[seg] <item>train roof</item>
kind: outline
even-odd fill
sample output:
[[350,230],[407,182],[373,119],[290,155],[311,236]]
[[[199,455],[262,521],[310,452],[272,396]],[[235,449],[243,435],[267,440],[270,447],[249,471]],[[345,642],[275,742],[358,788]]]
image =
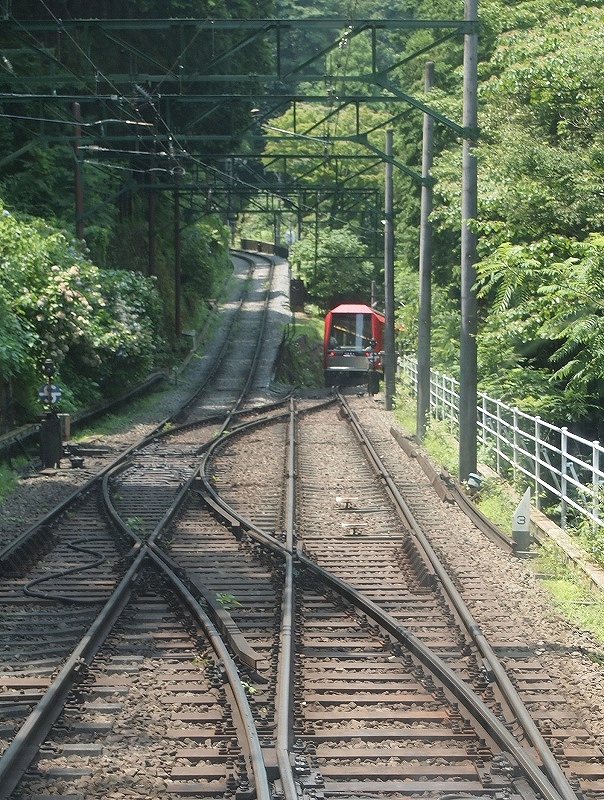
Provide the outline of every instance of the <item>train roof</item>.
[[375,314],[383,318],[382,314],[369,306],[365,304],[356,304],[351,303],[347,304],[341,304],[330,310],[330,314],[337,314],[368,313]]

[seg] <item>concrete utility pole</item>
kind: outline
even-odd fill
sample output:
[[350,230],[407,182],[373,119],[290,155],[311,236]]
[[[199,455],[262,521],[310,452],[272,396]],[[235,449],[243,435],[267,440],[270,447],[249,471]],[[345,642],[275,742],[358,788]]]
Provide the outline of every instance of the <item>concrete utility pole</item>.
[[477,237],[471,226],[477,217],[477,160],[473,151],[476,143],[478,121],[477,104],[478,0],[465,0],[464,19],[474,23],[471,31],[464,35],[463,117],[464,136],[463,141],[462,172],[461,282],[460,382],[459,441],[459,480],[466,480],[469,474],[476,471],[477,457],[477,309],[476,295],[473,288],[476,278],[475,268],[477,245]]
[[384,377],[385,409],[391,411],[395,389],[396,358],[394,340],[394,248],[393,191],[393,130],[387,130],[386,135],[385,191],[384,250],[385,294],[384,366]]
[[[419,296],[417,362],[417,405],[416,434],[421,442],[425,435],[430,408],[431,329],[431,285],[432,251],[432,232],[429,217],[432,210],[433,192],[430,176],[433,160],[434,119],[431,115],[426,113],[423,118],[422,180],[420,218],[419,263]],[[425,66],[425,76],[424,89],[427,94],[434,86],[434,62],[427,62]]]

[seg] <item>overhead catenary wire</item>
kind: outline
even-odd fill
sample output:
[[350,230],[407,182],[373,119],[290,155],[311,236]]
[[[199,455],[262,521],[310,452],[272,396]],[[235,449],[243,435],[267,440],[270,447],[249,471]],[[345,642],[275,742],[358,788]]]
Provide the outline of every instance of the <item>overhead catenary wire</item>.
[[[138,109],[132,105],[131,98],[124,94],[120,90],[80,45],[76,39],[65,29],[60,18],[52,11],[44,0],[39,0],[41,5],[49,15],[57,24],[70,43],[86,61],[90,66],[95,77],[95,83],[100,77],[110,86],[117,101],[121,103],[121,107],[134,121],[140,124],[148,124]],[[157,123],[171,139],[172,146],[185,152],[185,148],[181,146],[176,135],[159,110],[152,92],[147,92],[138,83],[133,83],[133,87],[138,94],[144,97],[151,106]],[[96,86],[88,86],[89,96],[96,96]],[[68,69],[61,59],[53,57],[53,60],[63,68]],[[168,69],[163,80],[167,80],[172,70]],[[11,20],[20,26],[19,21],[11,14]],[[192,42],[182,51],[185,52]]]
[[[67,43],[78,51],[90,66],[95,82],[95,86],[80,75],[80,80],[88,84],[89,97],[98,99],[97,84],[99,79],[105,81],[113,93],[103,98],[118,103],[124,118],[110,117],[103,120],[78,120],[83,139],[80,150],[93,149],[104,155],[117,157],[168,156],[174,161],[175,166],[170,169],[156,166],[145,168],[135,168],[114,163],[104,165],[109,169],[141,173],[163,171],[167,174],[186,174],[181,160],[186,159],[237,188],[252,192],[263,192],[282,200],[282,195],[266,186],[251,183],[208,164],[198,157],[191,155],[181,143],[180,138],[161,113],[159,88],[165,81],[174,79],[176,67],[193,44],[195,37],[184,46],[170,66],[166,68],[163,79],[153,87],[146,88],[135,82],[132,83],[133,92],[145,101],[152,110],[154,123],[143,117],[132,97],[119,89],[82,47],[44,0],[39,0],[41,6],[55,23]],[[104,124],[120,124],[149,128],[155,126],[163,135],[154,143],[137,136],[141,149],[135,151],[107,146],[102,147],[93,143],[99,139],[92,134]],[[73,119],[68,117],[56,119],[51,117],[2,114],[0,117],[18,119],[24,122],[35,122],[64,125],[74,123]],[[289,200],[292,210],[305,214],[316,211],[316,204],[301,203]],[[52,55],[53,60],[64,69],[69,70],[63,58]],[[11,15],[11,20],[22,27],[29,38],[33,38],[22,24]],[[364,233],[372,229],[360,225],[354,227]],[[97,166],[92,159],[85,159],[85,163]],[[332,217],[335,223],[346,221]],[[331,147],[329,140],[324,138],[327,147]],[[352,14],[358,0],[354,0]],[[208,188],[200,183],[200,189]],[[24,99],[31,95],[21,94]],[[161,141],[167,135],[168,141]]]

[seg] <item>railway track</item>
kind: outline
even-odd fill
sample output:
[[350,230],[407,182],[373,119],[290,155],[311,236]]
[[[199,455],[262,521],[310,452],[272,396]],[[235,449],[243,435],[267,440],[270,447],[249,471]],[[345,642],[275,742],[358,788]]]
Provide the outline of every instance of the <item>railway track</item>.
[[[200,334],[201,338],[207,345],[203,354],[192,351],[187,359],[201,360],[207,364],[206,374],[203,380],[208,381],[213,377],[213,364],[218,365],[222,359],[220,352],[228,345],[229,334],[234,324],[252,261],[251,257],[247,252],[233,249],[230,254],[234,262],[239,268],[235,269],[232,280],[235,286],[229,299],[220,306],[220,312],[222,329],[218,336],[210,336],[210,330],[216,327],[215,313],[210,316]],[[92,421],[126,406],[131,402],[150,391],[166,380],[166,375],[161,371],[153,374],[140,384],[130,389],[118,397],[72,416],[70,423],[71,429],[80,428]],[[0,457],[5,457],[9,462],[15,454],[31,458],[28,449],[33,451],[37,448],[39,436],[39,424],[30,424],[0,435]],[[280,308],[267,308],[262,325],[266,326],[275,321],[274,329],[278,332],[282,323]],[[274,353],[268,347],[263,356],[261,353],[256,357],[268,359],[264,370],[273,368]],[[256,268],[269,269],[269,259],[262,256],[255,256]],[[251,289],[256,293],[255,302],[263,305],[265,301],[260,283]],[[259,309],[253,306],[254,300],[253,296],[248,296],[246,314],[253,313]],[[264,402],[263,391],[266,387],[261,381],[256,388],[260,402]],[[74,445],[72,454],[79,457],[80,449]],[[243,361],[247,355],[243,353],[239,356]],[[279,293],[284,290],[280,286],[275,293]],[[186,403],[183,403],[182,413],[185,413]],[[190,398],[194,403],[195,391]]]
[[[401,449],[371,399],[354,396],[259,406],[253,390],[257,348],[235,350],[241,377],[235,382],[227,344],[220,350],[225,372],[212,371],[203,389],[207,396],[185,404],[175,426],[164,424],[123,458],[114,460],[73,506],[61,510],[30,540],[23,538],[0,554],[4,574],[2,630],[0,798],[203,797],[276,800],[488,797],[599,800],[604,794],[601,745],[581,723],[521,634],[496,623],[500,599],[470,566],[458,568],[459,543],[479,536],[458,509],[437,496],[431,481]],[[231,326],[230,338],[263,340],[265,328],[255,323],[255,337]],[[252,290],[250,321],[260,318],[260,296]]]
[[[258,377],[259,354],[264,337],[272,284],[272,261],[263,257],[250,261],[251,272],[241,285],[247,285],[247,296],[235,303],[218,354],[212,352],[210,365],[191,400],[182,406],[177,419],[186,422],[183,435],[170,431],[170,443],[161,442],[163,428],[171,428],[167,419],[135,447],[117,457],[69,499],[0,551],[5,609],[1,636],[5,642],[2,706],[4,724],[0,765],[0,797],[10,797],[14,791],[30,793],[24,774],[29,764],[39,764],[43,750],[36,756],[53,724],[61,726],[63,702],[80,684],[92,664],[104,658],[102,651],[111,629],[128,612],[131,595],[136,594],[149,560],[157,562],[165,581],[169,576],[182,593],[180,602],[191,605],[199,618],[193,623],[209,641],[215,638],[215,651],[220,654],[222,646],[206,614],[153,549],[153,529],[175,512],[196,469],[195,450],[229,421],[252,396],[267,379]],[[80,782],[86,777],[103,785],[97,769],[47,771],[49,780],[67,786],[68,775]],[[241,707],[239,729],[251,728],[245,721],[247,706],[243,690],[237,685],[231,691]],[[61,619],[66,604],[79,609],[55,626],[48,623],[49,613],[60,610],[55,619]],[[247,337],[250,344],[242,359],[242,349],[231,346],[234,325],[239,325],[237,340]],[[233,773],[222,768],[225,786],[233,781]],[[223,666],[229,657],[226,653],[214,656]],[[211,402],[199,401],[200,394],[211,397]],[[216,407],[223,409],[217,422]],[[211,381],[215,384],[210,396],[208,388]],[[113,728],[113,721],[100,728]]]
[[[491,648],[456,587],[457,582],[470,601],[497,609],[498,598],[468,573],[450,579],[429,542],[430,536],[440,531],[439,549],[451,520],[453,505],[435,506],[436,494],[427,476],[409,475],[399,459],[397,481],[407,500],[401,498],[385,466],[363,456],[371,447],[348,422],[353,413],[348,405],[344,410],[329,408],[302,416],[297,435],[295,545],[299,560],[295,568],[306,575],[296,597],[296,693],[292,702],[294,725],[289,744],[300,772],[294,780],[323,797],[394,797],[430,793],[537,793],[544,796],[598,796],[602,789],[602,750],[585,729],[522,639],[520,631],[498,631]],[[215,463],[210,466],[216,487],[232,510],[244,504],[243,476],[224,486]],[[243,463],[244,439],[228,448],[217,464]],[[264,446],[255,445],[264,463],[278,461],[267,436]],[[261,529],[264,521],[248,497],[250,526]],[[372,430],[376,440],[393,454],[392,436]]]

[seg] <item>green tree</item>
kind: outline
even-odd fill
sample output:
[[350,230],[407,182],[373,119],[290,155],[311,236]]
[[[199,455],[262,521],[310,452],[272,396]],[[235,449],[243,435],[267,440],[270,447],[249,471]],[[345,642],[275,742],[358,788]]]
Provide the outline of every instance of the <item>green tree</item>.
[[[581,338],[598,315],[580,295],[586,285],[570,267],[576,263],[585,268],[587,256],[580,250],[585,242],[594,251],[594,235],[603,231],[602,148],[601,119],[604,97],[601,86],[603,9],[579,7],[579,2],[554,3],[550,0],[505,3],[487,0],[480,6],[482,60],[479,66],[479,217],[475,224],[479,233],[480,319],[479,331],[480,387],[519,403],[525,390],[528,404],[548,409],[559,418],[578,418],[589,413],[589,408],[601,403],[596,335],[588,347]],[[461,151],[458,142],[439,139],[433,174],[436,180],[433,220],[434,232],[434,291],[444,290],[450,312],[458,312]],[[433,354],[435,365],[455,373],[458,359],[440,332],[441,311],[433,320]],[[460,119],[454,96],[447,97],[438,89],[429,101],[450,118]],[[567,321],[555,314],[561,284],[567,288],[563,307],[575,309]]]
[[324,312],[338,302],[347,301],[368,302],[371,296],[371,282],[373,275],[373,265],[367,258],[365,246],[350,229],[343,228],[338,230],[329,230],[321,232],[316,241],[312,238],[303,238],[294,244],[291,251],[291,259],[300,263],[302,276],[313,299]]
[[136,273],[123,270],[101,270],[89,261],[77,244],[43,221],[33,219],[23,220],[5,211],[0,216],[0,234],[1,272],[0,303],[3,309],[0,354],[0,379],[12,378],[16,396],[23,407],[33,410],[32,401],[38,384],[33,382],[45,358],[52,358],[57,368],[57,379],[63,380],[64,406],[70,411],[77,406],[93,404],[103,397],[116,394],[146,375],[156,362],[162,346],[161,329],[161,304],[154,281]]
[[581,241],[555,236],[527,245],[502,244],[478,265],[480,294],[491,299],[490,311],[483,324],[479,350],[485,386],[499,385],[498,395],[509,401],[521,403],[523,407],[562,421],[587,419],[601,403],[604,374],[604,236],[598,234]]
[[552,232],[581,239],[604,226],[604,198],[599,188],[603,171],[601,121],[604,98],[599,77],[604,66],[603,43],[604,10],[593,8],[579,11],[566,17],[554,17],[541,27],[512,33],[502,38],[491,62],[496,74],[483,88],[482,141],[479,151],[482,187],[481,198],[481,225],[486,245],[493,247],[502,242],[536,241]]
[[0,285],[0,377],[5,381],[27,372],[32,365],[29,358],[28,342],[31,338],[17,316],[13,313],[11,300],[5,289]]
[[199,298],[210,299],[219,292],[221,282],[231,270],[228,254],[228,230],[222,223],[217,215],[209,215],[187,228],[183,233],[182,250],[182,288],[184,301],[188,308],[190,316],[194,319],[198,312]]

